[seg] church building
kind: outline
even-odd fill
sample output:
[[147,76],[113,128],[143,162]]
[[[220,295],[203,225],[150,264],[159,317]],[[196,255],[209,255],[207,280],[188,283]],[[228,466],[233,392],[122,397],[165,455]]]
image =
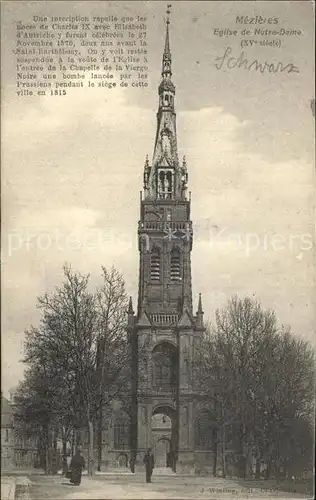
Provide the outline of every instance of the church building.
[[169,468],[176,472],[195,473],[204,469],[207,464],[210,473],[214,467],[216,441],[209,419],[209,414],[203,416],[203,394],[194,377],[194,351],[204,332],[202,302],[199,295],[197,313],[193,313],[191,269],[191,254],[193,243],[192,222],[190,218],[191,198],[188,188],[188,172],[185,158],[180,162],[178,157],[175,104],[176,89],[172,79],[172,61],[169,38],[170,21],[168,16],[166,24],[165,42],[162,60],[162,78],[158,88],[159,99],[157,117],[157,127],[152,162],[146,156],[143,179],[143,191],[140,198],[140,219],[138,225],[139,267],[139,282],[137,312],[134,313],[131,299],[129,304],[127,330],[133,345],[131,387],[126,388],[119,401],[115,401],[102,432],[101,458],[99,450],[99,468],[110,467],[143,467],[143,457],[149,447],[153,450],[156,468]]
[[128,315],[128,325],[135,338],[132,426],[134,441],[131,446],[135,452],[135,463],[141,463],[146,450],[151,447],[155,457],[156,467],[170,467],[175,470],[192,472],[199,461],[197,454],[201,447],[209,457],[203,457],[208,463],[213,456],[211,443],[200,443],[197,411],[200,399],[199,388],[195,387],[193,373],[194,346],[204,332],[202,302],[199,296],[197,313],[193,314],[191,271],[191,254],[193,242],[192,222],[190,218],[191,197],[188,193],[188,172],[185,157],[181,162],[178,157],[175,104],[176,89],[172,79],[172,61],[169,38],[169,16],[166,23],[165,43],[162,61],[162,78],[158,90],[159,100],[157,116],[157,126],[152,163],[146,157],[140,205],[140,220],[138,225],[139,247],[139,285],[137,312],[135,316],[131,304]]

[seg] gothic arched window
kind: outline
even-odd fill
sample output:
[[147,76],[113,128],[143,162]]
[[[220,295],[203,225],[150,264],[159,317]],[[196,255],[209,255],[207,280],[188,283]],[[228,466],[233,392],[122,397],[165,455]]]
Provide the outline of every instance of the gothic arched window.
[[[173,196],[173,173],[171,170],[161,169],[158,174],[157,180],[158,194],[159,199],[171,199]],[[162,136],[162,148],[164,153],[170,158],[171,152],[171,147],[170,138],[166,134]]]
[[154,385],[161,388],[170,389],[175,386],[176,382],[176,365],[177,361],[175,348],[167,344],[160,344],[155,348],[153,353],[154,371]]
[[160,250],[157,248],[153,248],[151,253],[150,262],[150,279],[154,281],[159,281],[160,279],[160,263],[161,265]]
[[162,356],[158,360],[158,355],[155,360],[155,385],[159,387],[170,387],[171,385],[171,372],[172,366],[171,368],[169,359]]
[[181,279],[181,257],[179,249],[175,248],[176,249],[173,249],[171,253],[170,266],[170,273],[171,281],[180,281]]
[[166,187],[166,198],[172,198],[172,193],[173,189],[172,182],[172,172],[170,171],[168,171],[166,175],[166,182],[167,180]]
[[189,373],[189,363],[188,359],[185,359],[184,362],[184,373],[188,375]]
[[159,172],[159,193],[160,197],[163,197],[163,194],[165,190],[165,173],[163,170]]
[[128,449],[129,447],[129,421],[127,417],[128,416],[120,416],[115,419],[114,428],[114,449],[121,450]]

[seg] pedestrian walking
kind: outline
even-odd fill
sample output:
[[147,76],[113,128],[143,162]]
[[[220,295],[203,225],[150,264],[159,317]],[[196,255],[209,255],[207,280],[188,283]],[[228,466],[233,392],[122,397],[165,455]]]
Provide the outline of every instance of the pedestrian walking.
[[130,468],[132,473],[135,473],[135,457],[133,452],[130,459]]
[[146,483],[151,483],[151,477],[153,472],[154,466],[154,457],[150,447],[146,453],[144,457],[144,461],[146,473]]
[[79,448],[76,451],[75,455],[72,457],[70,465],[71,473],[71,477],[70,482],[75,485],[80,485],[81,481],[82,471],[85,467],[85,463],[84,458],[81,454],[81,452]]

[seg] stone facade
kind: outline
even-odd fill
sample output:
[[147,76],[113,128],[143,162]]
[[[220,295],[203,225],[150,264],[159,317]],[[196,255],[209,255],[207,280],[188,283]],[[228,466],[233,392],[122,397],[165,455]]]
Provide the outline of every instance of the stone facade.
[[14,465],[14,435],[13,424],[12,409],[9,401],[5,397],[1,395],[1,469],[11,469]]
[[[101,457],[99,457],[99,449],[98,436],[99,430],[97,425],[94,431],[94,456],[96,463],[96,467],[102,470],[121,468],[119,469],[130,467],[130,460],[131,456],[130,447],[130,415],[126,410],[126,406],[130,405],[130,392],[125,394],[125,400],[113,400],[108,410],[107,414],[103,415],[103,419],[101,441]],[[76,432],[72,443],[70,443],[70,451],[73,452],[76,444],[80,445],[84,458],[88,464],[89,433],[86,428]]]
[[1,398],[1,469],[8,470],[15,468],[32,468],[38,466],[38,452],[37,448],[36,437],[29,437],[17,431],[17,427],[14,420],[14,396],[11,401],[3,396]]

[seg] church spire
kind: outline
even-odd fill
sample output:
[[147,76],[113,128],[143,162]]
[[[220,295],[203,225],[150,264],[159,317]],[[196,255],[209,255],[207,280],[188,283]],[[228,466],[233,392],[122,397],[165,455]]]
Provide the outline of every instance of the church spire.
[[175,86],[171,79],[172,74],[171,65],[172,60],[170,46],[170,23],[171,5],[169,4],[167,8],[165,39],[162,61],[162,78],[158,88],[159,102],[157,117],[157,128],[153,155],[152,166],[146,163],[144,170],[144,183],[145,199],[167,200],[186,200],[187,176],[186,164],[180,166],[178,155],[176,126],[175,99]]
[[162,74],[163,78],[170,77],[171,77],[172,73],[171,68],[171,63],[172,61],[170,47],[169,30],[171,9],[171,5],[168,5],[167,8],[166,30],[165,39],[165,44],[162,62]]

